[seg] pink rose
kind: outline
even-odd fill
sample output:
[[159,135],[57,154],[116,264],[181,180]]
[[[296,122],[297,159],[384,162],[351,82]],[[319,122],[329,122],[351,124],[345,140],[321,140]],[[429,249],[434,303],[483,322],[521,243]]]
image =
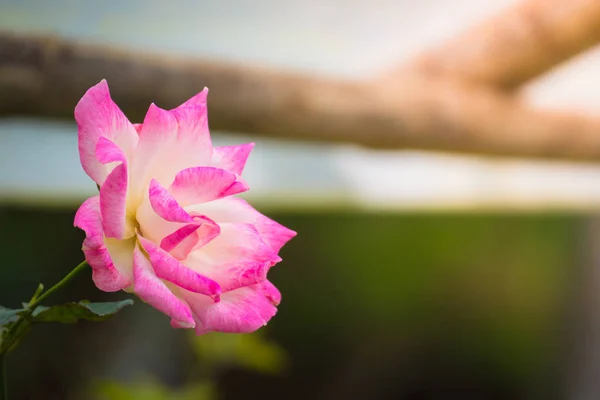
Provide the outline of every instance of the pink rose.
[[99,195],[90,198],[83,203],[76,214],[74,224],[86,232],[83,248],[86,259],[93,269],[93,279],[98,289],[109,292],[121,290],[133,292],[146,302],[169,316],[174,328],[195,328],[198,335],[210,331],[231,332],[251,332],[266,324],[276,312],[276,306],[280,301],[280,293],[266,278],[268,270],[281,260],[277,253],[296,233],[259,213],[245,201],[233,196],[249,189],[240,176],[253,145],[212,147],[207,120],[206,89],[170,112],[151,104],[142,124],[132,124],[111,99],[107,84],[104,80],[87,91],[75,108],[75,116],[78,126],[80,160],[84,170],[99,185]]

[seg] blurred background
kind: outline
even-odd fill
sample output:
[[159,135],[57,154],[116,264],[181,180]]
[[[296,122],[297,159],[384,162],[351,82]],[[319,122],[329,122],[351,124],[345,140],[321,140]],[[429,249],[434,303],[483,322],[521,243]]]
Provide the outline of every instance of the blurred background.
[[[299,233],[281,252],[283,260],[269,275],[284,296],[277,315],[266,328],[248,336],[215,334],[197,338],[185,331],[171,329],[165,316],[139,301],[106,323],[37,326],[18,349],[10,354],[8,376],[13,399],[161,400],[166,399],[458,399],[600,399],[600,249],[600,165],[587,161],[547,160],[363,147],[357,144],[283,140],[253,132],[211,130],[215,144],[257,143],[244,174],[252,189],[247,197],[256,208]],[[209,1],[107,0],[100,2],[69,0],[0,0],[0,30],[16,34],[54,35],[64,39],[176,57],[184,56],[338,79],[358,80],[373,77],[519,2],[510,0],[405,0]],[[41,283],[54,283],[80,261],[83,233],[71,226],[76,208],[97,189],[79,166],[75,121],[67,118],[49,118],[13,111],[0,118],[0,304],[15,308]],[[520,87],[519,98],[542,109],[594,114],[600,107],[600,52],[593,48]],[[96,290],[88,276],[81,276],[53,301],[86,298],[95,301],[122,299],[125,293],[109,294]],[[52,94],[60,103],[62,91]]]

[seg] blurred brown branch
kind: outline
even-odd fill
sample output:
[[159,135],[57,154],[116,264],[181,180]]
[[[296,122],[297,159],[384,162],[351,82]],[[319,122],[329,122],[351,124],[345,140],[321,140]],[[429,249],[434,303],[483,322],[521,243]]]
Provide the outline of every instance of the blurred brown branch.
[[386,74],[385,79],[402,76],[407,68],[431,75],[459,78],[475,83],[492,85],[503,89],[512,89],[545,72],[560,63],[597,44],[600,40],[600,0],[525,0],[518,2],[510,8],[485,20],[419,57],[413,63]]
[[[404,72],[383,80],[346,81],[217,62],[143,54],[138,52],[85,44],[59,38],[0,33],[0,116],[29,115],[64,118],[72,118],[73,107],[86,90],[103,78],[108,79],[114,99],[133,120],[141,120],[151,100],[164,108],[174,107],[206,86],[210,88],[210,122],[213,129],[251,133],[281,138],[354,143],[375,148],[408,148],[496,155],[527,156],[581,160],[600,160],[600,118],[596,117],[536,110],[497,88],[514,86],[594,43],[600,35],[600,1],[565,0],[549,3],[538,0],[526,0],[523,4],[505,13],[489,26],[483,25],[472,33],[460,37],[448,47],[424,56],[417,63],[420,69],[406,68]],[[439,75],[426,73],[432,69],[445,72]]]

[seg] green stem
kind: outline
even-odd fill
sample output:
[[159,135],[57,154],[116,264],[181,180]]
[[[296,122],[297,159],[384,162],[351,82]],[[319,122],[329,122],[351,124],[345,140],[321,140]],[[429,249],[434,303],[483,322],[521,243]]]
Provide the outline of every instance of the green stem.
[[0,356],[0,400],[6,400],[8,399],[7,388],[6,369],[5,362],[5,355],[3,354],[1,355]]
[[[76,275],[81,271],[86,268],[87,262],[84,260],[72,270],[60,281],[44,293],[40,295],[41,290],[43,290],[43,285],[40,284],[27,306],[27,312],[20,317],[11,328],[6,336],[6,341],[10,343],[5,348],[7,352],[10,351],[27,330],[27,326],[30,322],[28,320],[31,315],[39,304],[48,297],[62,287]],[[1,396],[0,400],[4,400]],[[0,357],[4,355],[1,353]]]
[[72,270],[60,281],[37,298],[34,297],[28,305],[30,312],[33,312],[37,306],[44,300],[62,287],[87,266],[87,261],[84,260]]
[[45,292],[43,292],[44,285],[40,284],[29,302],[27,306],[27,311],[21,315],[11,328],[5,338],[8,344],[5,348],[5,352],[0,354],[0,400],[8,400],[7,391],[6,368],[5,364],[6,352],[10,351],[27,331],[28,325],[31,323],[29,319],[31,315],[39,304],[70,281],[74,277],[87,266],[87,262],[83,261],[72,270],[60,281]]
[[43,291],[44,289],[44,285],[40,283],[38,286],[38,287],[32,297],[28,303],[28,305],[33,303]]

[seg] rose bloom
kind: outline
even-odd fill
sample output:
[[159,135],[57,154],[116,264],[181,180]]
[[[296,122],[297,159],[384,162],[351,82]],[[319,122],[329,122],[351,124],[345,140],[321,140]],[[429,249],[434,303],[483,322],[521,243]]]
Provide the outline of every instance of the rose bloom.
[[111,99],[107,84],[105,79],[87,91],[75,108],[81,164],[84,170],[99,186],[99,195],[87,199],[77,211],[74,224],[86,232],[82,250],[93,271],[93,279],[98,289],[109,292],[124,290],[133,293],[170,317],[172,326],[178,328],[194,328],[198,334],[214,331],[225,332],[251,332],[266,324],[276,312],[281,296],[275,286],[266,279],[268,270],[281,260],[277,253],[296,233],[259,213],[245,201],[234,196],[249,189],[241,174],[253,144],[212,147],[207,120],[207,88],[173,110],[163,110],[152,103],[142,124],[132,124]]

